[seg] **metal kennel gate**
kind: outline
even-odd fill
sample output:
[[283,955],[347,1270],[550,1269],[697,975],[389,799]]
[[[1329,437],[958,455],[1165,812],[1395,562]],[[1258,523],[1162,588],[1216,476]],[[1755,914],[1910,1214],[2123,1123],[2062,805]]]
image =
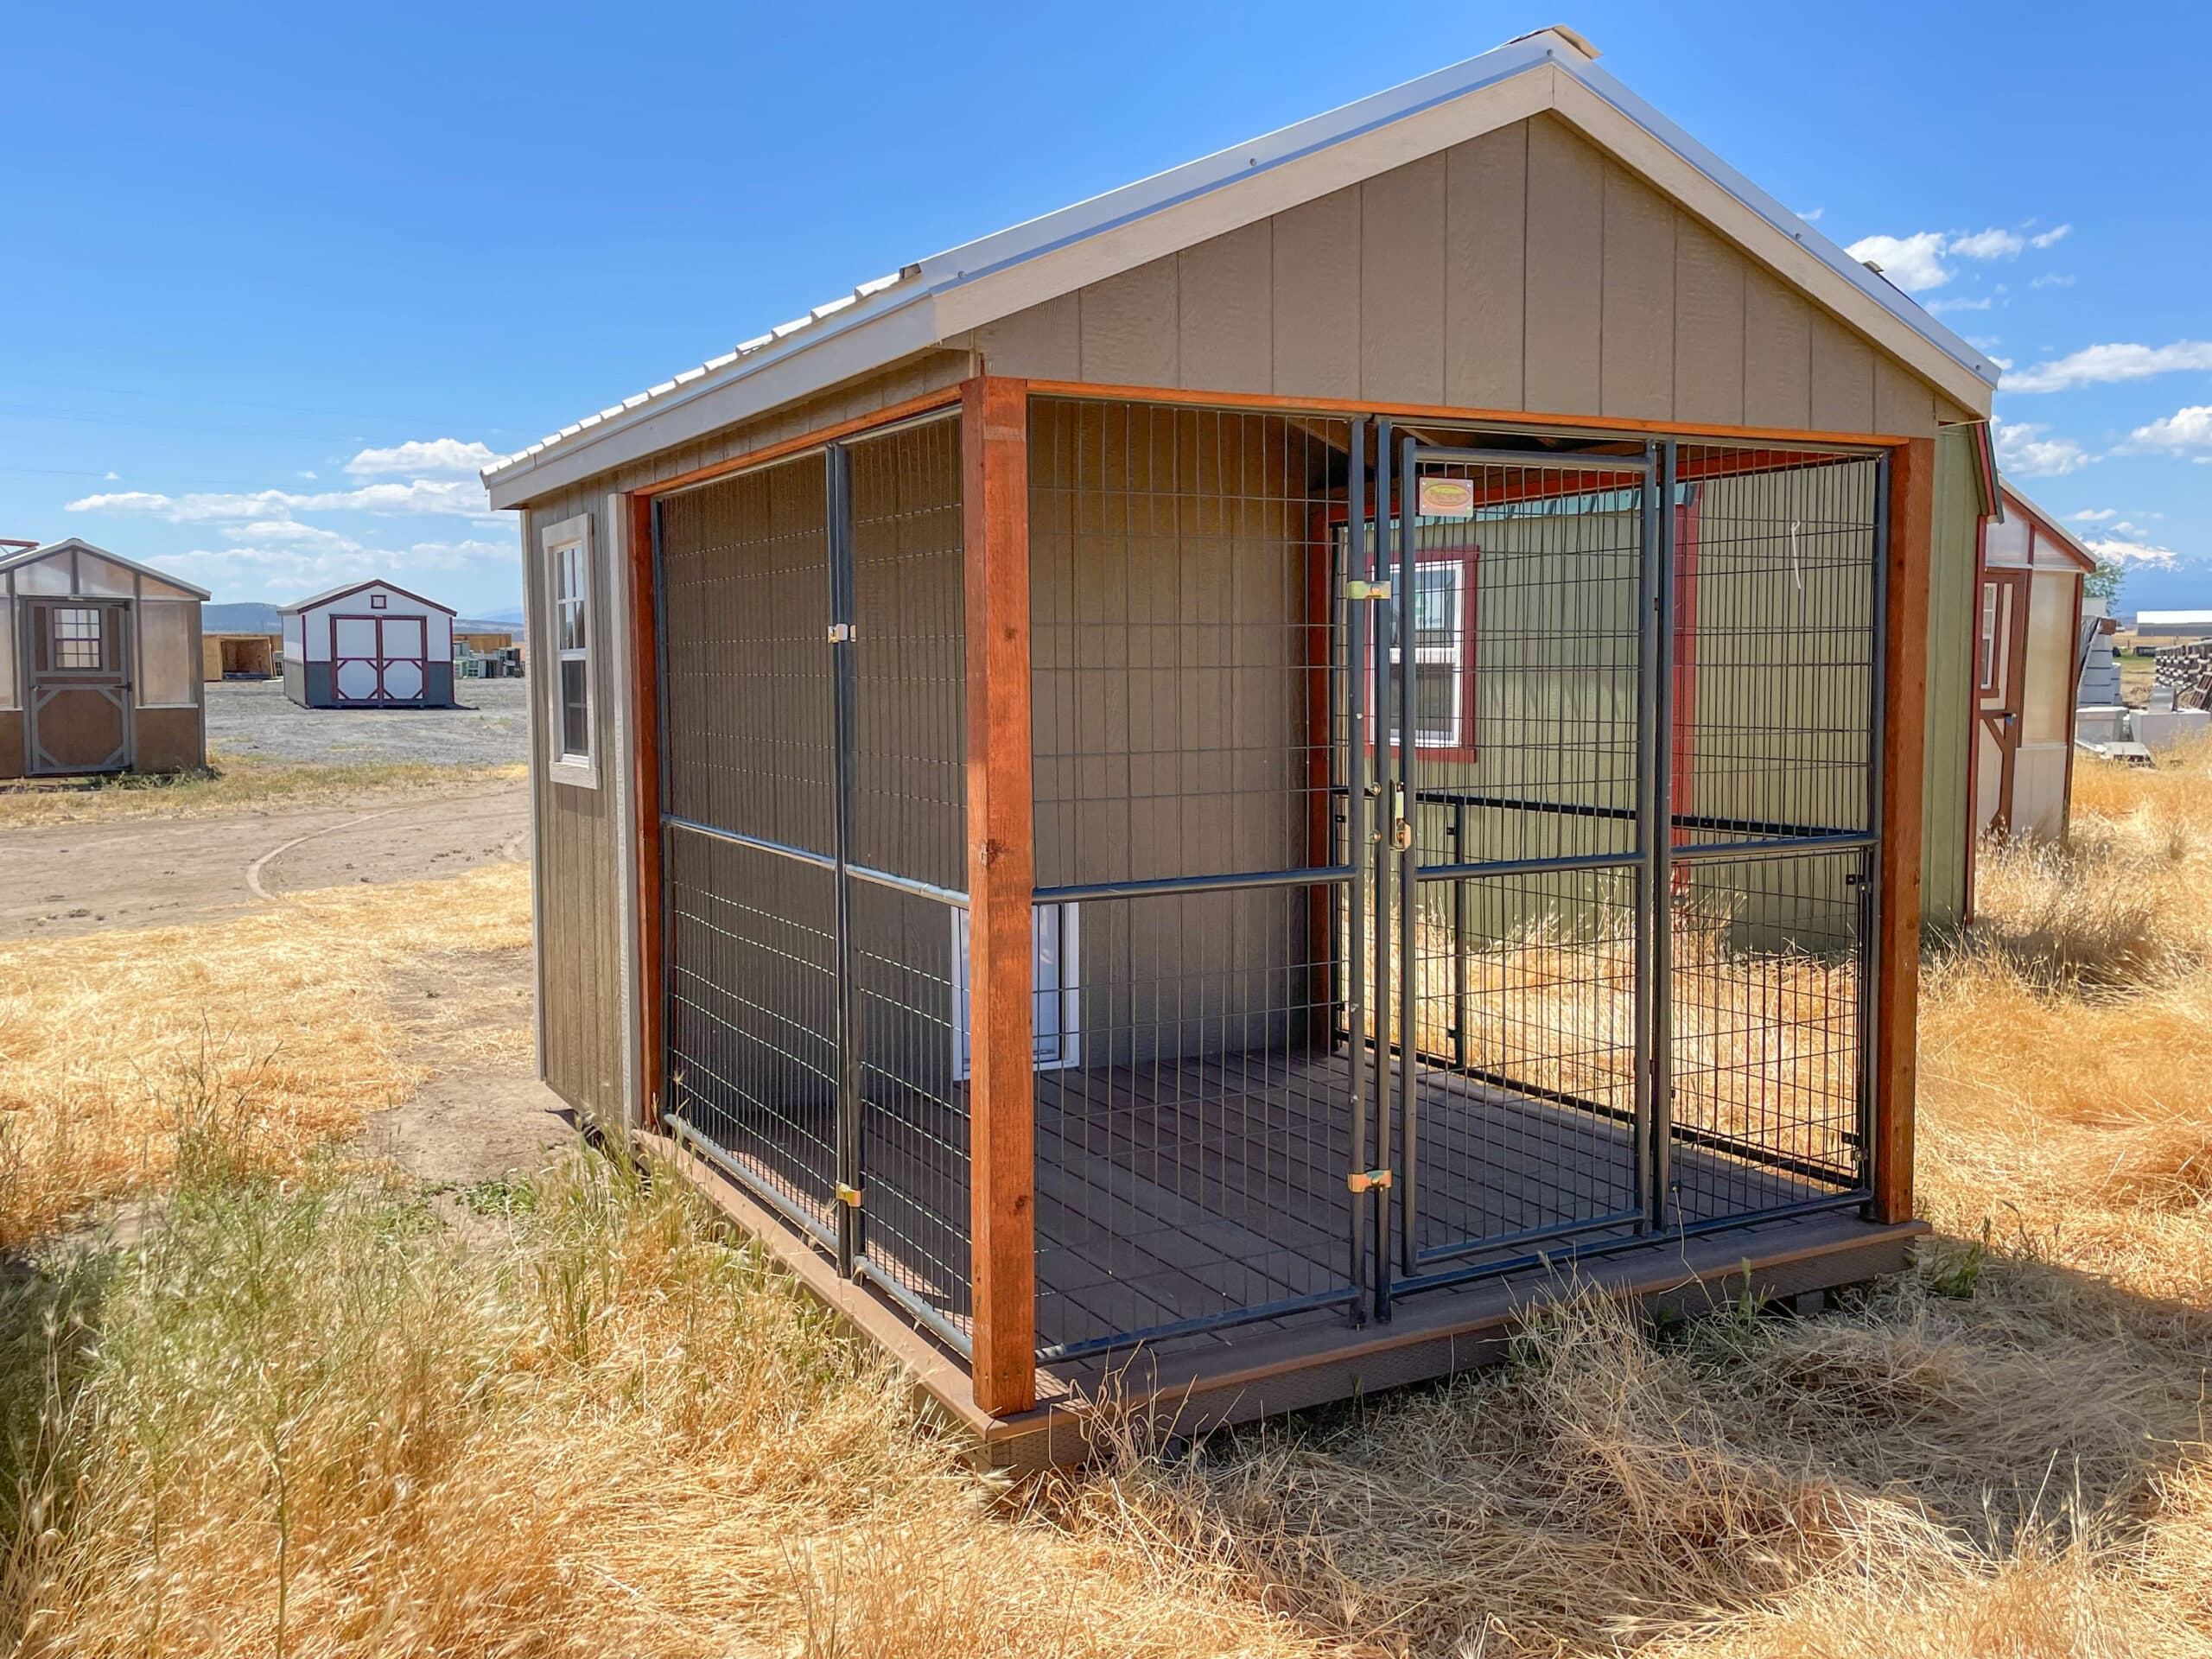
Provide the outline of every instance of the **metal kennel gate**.
[[657,499],[654,526],[663,791],[664,1126],[835,1257],[842,1274],[870,1283],[959,1351],[969,1347],[969,1122],[953,1012],[965,896],[964,649],[958,417],[949,414],[886,429]]

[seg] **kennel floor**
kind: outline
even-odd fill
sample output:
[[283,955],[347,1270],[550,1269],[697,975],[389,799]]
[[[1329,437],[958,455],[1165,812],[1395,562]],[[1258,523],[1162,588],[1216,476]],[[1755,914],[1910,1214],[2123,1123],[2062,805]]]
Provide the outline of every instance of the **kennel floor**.
[[[1110,1068],[1040,1071],[1037,1076],[1036,1213],[1039,1342],[1046,1353],[1110,1336],[1155,1331],[1350,1290],[1351,1112],[1344,1055],[1267,1050]],[[1598,1111],[1529,1097],[1446,1071],[1421,1072],[1416,1241],[1431,1270],[1506,1262],[1544,1249],[1563,1256],[1573,1243],[1618,1246],[1635,1238],[1631,1223],[1589,1226],[1566,1239],[1554,1231],[1636,1209],[1640,1174],[1632,1125]],[[965,1322],[966,1165],[943,1103],[912,1097],[872,1103],[864,1164],[868,1255],[878,1268],[957,1327]],[[1680,1141],[1672,1148],[1672,1180],[1681,1221],[1690,1225],[1788,1207],[1834,1194],[1835,1185]],[[726,1158],[754,1185],[787,1195],[826,1190],[827,1123]],[[1236,1349],[1267,1332],[1349,1323],[1345,1305],[1335,1303],[1154,1340],[1155,1357]],[[1048,1363],[1056,1393],[1080,1392],[1117,1363],[1109,1353]],[[827,1207],[794,1204],[828,1235]]]

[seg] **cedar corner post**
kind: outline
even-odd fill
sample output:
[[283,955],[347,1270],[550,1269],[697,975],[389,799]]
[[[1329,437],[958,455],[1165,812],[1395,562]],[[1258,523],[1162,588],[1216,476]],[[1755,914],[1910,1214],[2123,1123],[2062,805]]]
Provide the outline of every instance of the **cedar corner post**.
[[970,1019],[969,1073],[973,1399],[981,1409],[1001,1416],[1035,1406],[1034,1107],[1032,898],[1033,887],[1027,426],[1027,383],[1020,380],[979,375],[962,385],[961,442],[964,556]]
[[637,1021],[639,1059],[633,1127],[659,1128],[665,1064],[661,1033],[664,963],[659,709],[658,588],[655,543],[656,502],[652,495],[639,492],[625,498],[628,516],[623,543],[626,557],[615,579],[627,584],[628,651],[629,756],[617,758],[630,764],[633,781],[632,835],[634,840],[636,1002],[631,1016]]
[[1886,583],[1885,719],[1880,738],[1885,823],[1880,825],[1879,928],[1874,949],[1879,1012],[1876,1052],[1875,1218],[1888,1224],[1912,1219],[1916,1077],[1916,1048],[1922,905],[1923,810],[1935,440],[1915,437],[1891,449]]

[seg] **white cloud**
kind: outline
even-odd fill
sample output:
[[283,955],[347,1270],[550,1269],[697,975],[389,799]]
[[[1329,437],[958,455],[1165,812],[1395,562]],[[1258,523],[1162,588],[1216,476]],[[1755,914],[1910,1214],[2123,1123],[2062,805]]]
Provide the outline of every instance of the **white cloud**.
[[311,469],[299,471],[296,475],[302,480],[314,481],[319,478],[317,473]]
[[396,549],[370,547],[334,536],[326,543],[288,543],[257,536],[249,543],[199,549],[174,557],[164,556],[163,564],[221,593],[244,587],[276,595],[295,595],[370,576],[383,576],[435,589],[438,579],[495,568],[509,569],[517,556],[514,542],[474,539],[420,542]]
[[345,470],[353,477],[402,477],[416,480],[429,477],[454,477],[474,480],[484,467],[500,458],[484,443],[445,437],[427,441],[408,441],[390,448],[364,448],[346,463]]
[[2058,476],[2075,472],[2090,464],[2094,458],[2073,439],[2045,437],[2048,427],[2028,423],[1999,423],[1995,426],[1995,446],[2001,471],[2024,477]]
[[[1980,260],[2015,257],[2023,251],[2025,243],[2020,236],[2012,232],[1993,227],[1979,232],[1949,238],[1944,251],[1957,256]],[[2038,245],[2048,245],[2038,238]]]
[[2079,523],[2101,523],[2115,518],[2116,510],[2106,508],[2101,509],[2085,510],[2069,515],[2069,521]]
[[1992,300],[1986,296],[1974,298],[1961,296],[1934,301],[1926,308],[1932,314],[1963,311],[1986,311],[1991,308]]
[[194,493],[179,495],[143,492],[96,493],[66,503],[67,511],[156,518],[175,523],[214,522],[285,518],[302,512],[357,512],[381,516],[448,515],[502,522],[490,518],[488,498],[480,485],[473,479],[415,479],[404,482],[369,484],[346,491],[300,493],[272,489],[249,493]]
[[1797,216],[1809,223],[1818,222],[1823,214],[1825,209],[1819,207],[1809,210],[1802,210]]
[[2014,367],[2014,359],[1993,353],[1988,353],[1990,359],[2000,371],[2009,371]]
[[1882,235],[1869,236],[1850,245],[1846,251],[1852,258],[1877,265],[1897,285],[1908,291],[1918,291],[1941,286],[1950,280],[1953,272],[1941,263],[1946,244],[1942,233],[1926,231],[1902,238]]
[[2030,238],[2033,246],[2038,249],[2048,249],[2069,235],[2073,228],[2069,223],[2063,223],[2049,231],[2037,234]]
[[104,481],[118,481],[121,474],[111,469],[104,474]]
[[2031,288],[2038,289],[2050,287],[2072,287],[2077,280],[2073,275],[2049,273],[2034,277],[2031,283]]
[[2133,429],[2126,448],[2194,455],[2199,459],[2212,458],[2212,404],[2183,407],[2173,414]]
[[2098,344],[2008,377],[2004,388],[2008,393],[2051,391],[2094,384],[2124,382],[2173,372],[2212,369],[2212,342],[2182,340],[2158,348],[2131,343]]

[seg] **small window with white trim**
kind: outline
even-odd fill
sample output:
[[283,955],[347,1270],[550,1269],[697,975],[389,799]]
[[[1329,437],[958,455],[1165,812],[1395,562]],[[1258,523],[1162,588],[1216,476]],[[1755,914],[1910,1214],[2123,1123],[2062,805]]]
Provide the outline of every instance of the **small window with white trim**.
[[543,536],[547,578],[547,648],[543,656],[549,742],[552,774],[556,780],[595,787],[596,766],[593,713],[593,653],[598,626],[592,612],[594,590],[589,518],[584,515],[550,527]]

